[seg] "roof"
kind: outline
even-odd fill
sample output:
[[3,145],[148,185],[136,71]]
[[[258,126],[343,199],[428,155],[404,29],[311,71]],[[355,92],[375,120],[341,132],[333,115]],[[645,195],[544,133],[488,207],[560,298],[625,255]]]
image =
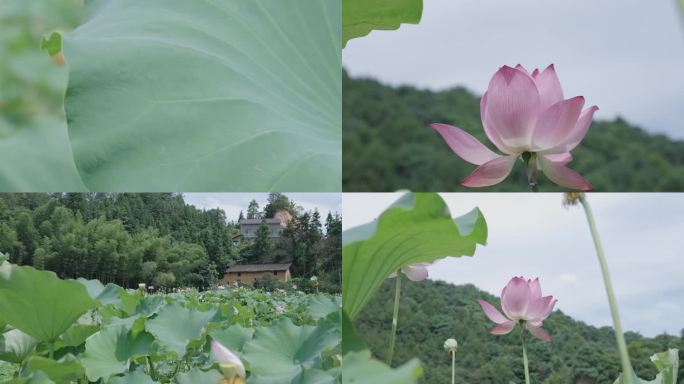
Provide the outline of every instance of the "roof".
[[275,271],[285,271],[289,269],[292,263],[284,263],[282,264],[257,264],[239,265],[235,265],[231,267],[226,271],[227,273],[242,272],[252,272]]
[[[262,219],[243,219],[239,221],[240,226],[241,225],[249,225],[260,224],[262,221]],[[267,218],[265,220],[267,224],[281,224],[281,220],[278,218]]]

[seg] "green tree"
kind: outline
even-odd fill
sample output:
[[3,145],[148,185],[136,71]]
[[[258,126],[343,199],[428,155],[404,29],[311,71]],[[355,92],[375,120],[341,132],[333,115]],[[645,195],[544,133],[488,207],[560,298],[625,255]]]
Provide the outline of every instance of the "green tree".
[[17,239],[23,245],[18,256],[18,260],[22,263],[28,264],[32,264],[32,256],[37,246],[39,238],[39,234],[33,224],[33,219],[29,212],[24,211],[18,215],[15,228]]
[[[287,236],[274,242],[266,228],[257,244],[242,245],[239,250],[231,240],[240,231],[234,221],[229,221],[222,209],[201,210],[185,203],[180,193],[146,193],[28,194],[18,193],[0,195],[0,251],[8,253],[11,261],[53,271],[63,278],[77,278],[98,279],[105,283],[111,282],[127,287],[135,287],[141,282],[154,285],[154,280],[163,274],[168,287],[190,286],[204,289],[213,285],[226,268],[241,259],[250,262],[288,262],[293,260],[292,244]],[[309,261],[309,274],[324,275],[329,265],[321,262],[329,259],[328,248],[324,247],[325,239],[321,234],[320,226],[310,220],[311,214],[293,219],[297,227],[294,245],[300,262],[305,254]],[[168,274],[174,275],[173,283],[169,283]],[[319,240],[312,243],[311,236],[318,236]]]
[[250,262],[256,262],[263,261],[268,259],[271,253],[272,247],[272,242],[270,236],[270,229],[267,223],[265,218],[262,218],[260,225],[256,233],[256,237],[251,247],[251,253]]
[[[396,364],[401,364],[417,356],[421,359],[424,369],[423,383],[440,384],[451,381],[451,360],[441,347],[445,339],[453,337],[459,341],[459,350],[456,356],[456,375],[462,383],[498,383],[523,382],[519,339],[517,335],[496,336],[489,333],[492,323],[485,316],[477,302],[478,298],[496,304],[500,299],[471,285],[454,285],[439,281],[426,280],[422,282],[402,284],[397,345],[395,351]],[[532,338],[527,340],[532,383],[575,383],[598,384],[614,382],[621,368],[613,332],[609,327],[596,328],[571,318],[557,309],[543,324],[553,338],[551,343]],[[366,341],[376,357],[383,359],[387,350],[388,333],[391,327],[394,282],[388,280],[354,321],[357,331]],[[633,332],[627,339],[630,350],[639,354],[632,356],[637,374],[644,378],[654,378],[656,371],[648,356],[679,345],[680,337],[663,334],[649,339]]]
[[170,272],[161,272],[155,276],[153,280],[153,284],[159,289],[167,290],[174,287],[176,284],[176,278],[174,274]]
[[251,200],[248,206],[247,213],[247,219],[255,219],[258,217],[259,213],[259,205],[256,200]]
[[266,206],[264,208],[264,215],[268,218],[273,218],[279,210],[286,210],[292,214],[294,211],[294,205],[287,196],[281,193],[269,193]]

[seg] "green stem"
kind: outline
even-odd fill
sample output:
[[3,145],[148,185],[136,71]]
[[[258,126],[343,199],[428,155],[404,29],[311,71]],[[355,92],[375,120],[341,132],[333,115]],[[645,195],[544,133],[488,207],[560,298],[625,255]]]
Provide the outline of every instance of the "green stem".
[[391,365],[393,357],[395,345],[396,337],[396,333],[398,321],[398,315],[400,294],[401,284],[401,272],[399,269],[396,273],[396,281],[395,296],[393,312],[392,327],[389,349],[386,361],[387,365]]
[[455,384],[455,350],[453,350],[451,351],[452,359],[452,384]]
[[579,198],[584,208],[589,226],[593,239],[603,276],[605,287],[609,302],[612,317],[614,325],[615,335],[621,360],[622,370],[627,384],[634,384],[633,377],[633,371],[629,357],[627,347],[622,329],[617,303],[609,273],[608,266],[593,216],[591,208],[583,193]]
[[150,356],[146,356],[146,359],[148,367],[148,371],[149,375],[153,380],[157,380],[157,377],[153,363]]
[[526,347],[526,341],[524,335],[524,331],[525,329],[523,323],[520,323],[520,330],[521,328],[520,334],[523,356],[523,362],[524,368],[525,382],[526,384],[530,384],[529,367],[527,354]]
[[539,192],[539,188],[537,178],[537,172],[538,174],[537,165],[537,157],[536,153],[532,152],[525,152],[522,156],[524,162],[526,167],[528,183],[529,188],[531,192]]
[[49,357],[50,359],[54,359],[54,342],[50,342]]

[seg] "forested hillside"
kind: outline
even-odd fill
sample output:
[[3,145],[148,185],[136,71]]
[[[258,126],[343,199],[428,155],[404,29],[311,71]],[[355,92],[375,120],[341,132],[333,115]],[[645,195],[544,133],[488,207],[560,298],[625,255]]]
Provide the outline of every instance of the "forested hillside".
[[[447,338],[455,337],[459,344],[456,359],[456,377],[458,383],[503,384],[523,382],[520,342],[517,332],[504,336],[494,336],[487,332],[494,325],[486,319],[476,300],[481,299],[500,305],[497,298],[470,285],[456,286],[442,282],[426,281],[402,284],[401,301],[394,365],[398,365],[418,356],[423,363],[424,373],[422,383],[443,384],[451,381],[451,359],[441,346]],[[530,371],[533,383],[560,384],[612,384],[620,370],[613,329],[608,327],[597,328],[575,320],[557,310],[543,324],[554,339],[549,344],[534,338],[529,341]],[[376,357],[385,358],[391,328],[394,282],[389,279],[355,320],[358,332],[365,338]],[[680,336],[662,335],[650,339],[631,332],[626,334],[633,365],[639,376],[650,380],[655,377],[656,369],[649,359],[652,354],[671,348],[684,349],[684,328]],[[684,366],[680,354],[679,383],[684,383]]]
[[307,278],[317,274],[324,289],[335,291],[339,290],[339,266],[341,234],[341,217],[329,213],[324,229],[319,212],[305,212],[283,194],[271,194],[263,212],[256,207],[258,214],[266,216],[274,214],[278,205],[291,211],[293,217],[279,242],[266,239],[234,245],[233,236],[239,233],[238,218],[227,218],[225,212],[219,209],[201,210],[185,203],[181,194],[163,194],[67,193],[63,194],[0,194],[0,251],[9,254],[11,262],[54,271],[62,278],[77,278],[98,279],[104,283],[112,282],[127,287],[133,287],[142,282],[164,288],[192,286],[203,289],[215,284],[229,266],[238,263],[264,263],[276,261],[288,261],[293,263],[292,269],[295,277]]
[[[476,168],[453,154],[438,133],[427,127],[427,123],[440,122],[455,125],[467,131],[484,143],[488,143],[480,122],[479,97],[462,88],[436,92],[408,87],[390,87],[369,79],[352,79],[343,73],[343,187],[345,191],[389,191],[403,189],[418,191],[464,191],[458,183]],[[584,141],[573,151],[574,161],[568,165],[588,179],[596,191],[680,191],[684,189],[684,141],[676,141],[662,135],[653,135],[620,119],[612,121],[595,121]],[[518,165],[505,181],[495,186],[476,190],[487,191],[527,191],[527,185],[523,167]],[[560,189],[542,177],[540,189],[544,191],[555,191]]]

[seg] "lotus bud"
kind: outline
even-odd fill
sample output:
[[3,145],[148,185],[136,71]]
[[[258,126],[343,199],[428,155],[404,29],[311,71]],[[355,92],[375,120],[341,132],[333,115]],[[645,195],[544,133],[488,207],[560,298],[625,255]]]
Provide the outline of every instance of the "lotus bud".
[[[401,267],[401,271],[409,280],[414,281],[420,281],[424,280],[428,278],[428,271],[427,267],[431,264],[429,263],[417,263],[406,265]],[[389,278],[393,278],[397,276],[395,271],[394,273],[390,274]]]
[[146,291],[146,284],[144,283],[139,283],[138,285],[138,289],[141,294],[144,295],[145,295]]
[[444,343],[444,349],[447,351],[455,353],[458,345],[457,340],[453,338],[448,338]]
[[218,364],[225,379],[220,383],[231,384],[244,384],[246,376],[245,368],[240,358],[231,351],[216,340],[212,340],[211,347],[211,352],[214,359]]

